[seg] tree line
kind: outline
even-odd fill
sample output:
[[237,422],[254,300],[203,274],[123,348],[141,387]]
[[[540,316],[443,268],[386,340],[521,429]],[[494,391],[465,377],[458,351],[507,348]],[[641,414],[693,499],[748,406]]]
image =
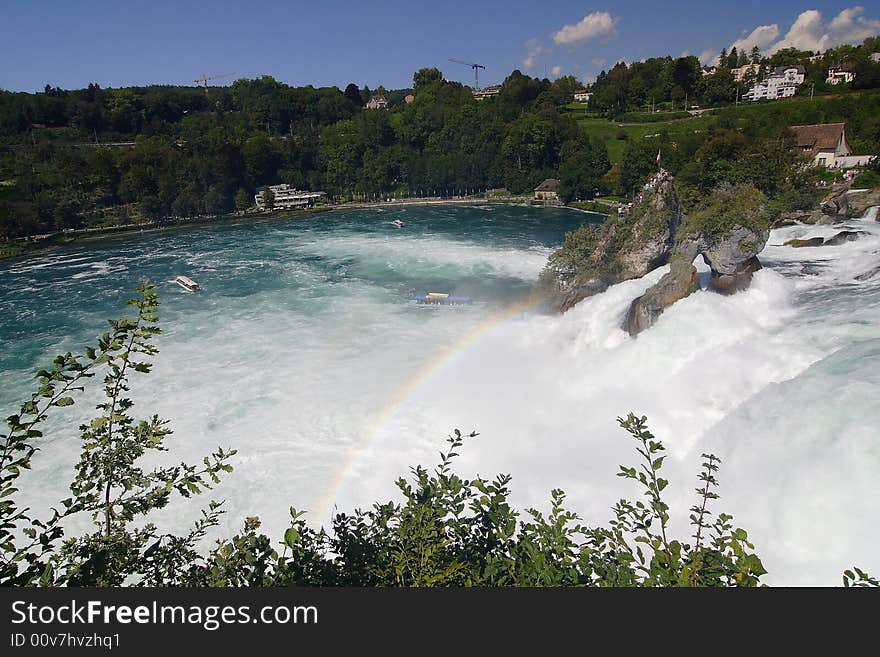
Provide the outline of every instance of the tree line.
[[[621,129],[617,138],[627,140],[621,161],[611,166],[606,145],[587,136],[570,105],[578,81],[570,75],[543,81],[515,71],[504,80],[499,95],[478,102],[468,87],[446,80],[437,68],[416,70],[411,89],[379,90],[390,103],[387,111],[364,108],[373,92],[352,83],[345,88],[290,87],[269,77],[236,80],[230,87],[201,88],[164,86],[102,89],[96,85],[72,92],[47,86],[41,94],[0,92],[0,238],[4,239],[74,228],[203,215],[220,215],[250,208],[257,188],[278,183],[327,192],[330,199],[433,196],[504,187],[514,194],[528,193],[545,178],[558,178],[563,201],[591,199],[598,194],[632,195],[655,169],[658,150],[664,166],[699,193],[718,182],[749,183],[795,207],[810,201],[792,154],[771,158],[768,153],[780,143],[790,145],[787,125],[846,120],[848,139],[858,153],[880,153],[880,95],[875,91],[831,95],[814,104],[758,103],[743,122],[742,108],[722,108],[704,119],[702,128],[671,137],[666,123],[649,139],[633,138]],[[748,59],[764,67],[793,62],[805,63],[809,76],[824,76],[828,61],[851,63],[858,73],[853,86],[876,86],[878,64],[869,56],[877,41],[869,39],[861,47],[842,46],[811,62],[809,52],[779,51],[770,57],[726,52],[718,72],[704,76],[696,58],[654,58],[628,65],[620,63],[596,80],[591,105],[613,117],[655,102],[690,98],[706,104],[733,102],[730,65]]]
[[154,87],[66,91],[48,86],[39,94],[0,92],[0,233],[6,238],[99,223],[108,212],[113,222],[225,213],[248,208],[258,187],[277,183],[326,192],[338,201],[357,197],[441,195],[453,190],[473,190],[503,187],[514,193],[530,192],[542,179],[555,176],[563,163],[569,172],[581,170],[588,182],[578,181],[578,195],[594,194],[608,165],[603,145],[592,143],[562,108],[579,84],[571,77],[543,81],[513,71],[496,98],[478,102],[468,87],[445,80],[438,69],[422,69],[413,74],[413,88],[384,93],[391,103],[390,111],[365,109],[370,89],[291,87],[268,77],[237,81],[227,88]]
[[[871,89],[880,87],[880,63],[872,58],[873,53],[880,50],[880,37],[869,37],[859,46],[843,45],[820,54],[795,48],[782,49],[763,57],[757,45],[748,52],[722,49],[717,61],[711,63],[712,67],[705,70],[698,58],[693,56],[651,58],[630,64],[618,62],[609,70],[600,72],[594,85],[589,107],[612,119],[630,111],[662,108],[683,109],[687,106],[714,107],[732,104],[756,82],[762,80],[777,66],[802,65],[805,69],[805,81],[798,89],[798,95],[823,94],[840,91],[846,86],[827,84],[826,79],[829,66],[846,66],[853,70],[855,78],[849,86],[853,89]],[[754,64],[738,82],[731,69]]]

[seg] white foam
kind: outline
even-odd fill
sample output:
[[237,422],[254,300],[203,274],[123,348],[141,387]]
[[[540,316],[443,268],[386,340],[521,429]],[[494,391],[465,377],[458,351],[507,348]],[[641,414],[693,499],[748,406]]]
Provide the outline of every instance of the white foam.
[[[668,447],[669,498],[678,511],[677,526],[684,535],[701,453],[711,449],[727,461],[721,474],[723,501],[715,508],[735,511],[738,523],[751,530],[774,584],[836,584],[847,559],[877,571],[880,566],[874,544],[880,534],[866,518],[876,517],[880,450],[876,444],[877,411],[865,414],[866,401],[880,393],[877,377],[857,377],[860,392],[851,400],[843,383],[855,359],[834,360],[837,352],[870,337],[877,338],[878,288],[871,284],[852,285],[853,264],[871,254],[873,237],[840,246],[780,251],[772,255],[789,263],[802,256],[826,262],[821,276],[792,278],[766,268],[755,275],[749,291],[729,296],[699,291],[666,311],[654,327],[632,340],[620,328],[628,303],[664,272],[657,270],[641,281],[626,282],[583,302],[561,318],[524,317],[495,329],[454,360],[447,369],[416,392],[386,425],[346,483],[341,496],[344,507],[363,504],[380,489],[391,496],[390,480],[408,464],[430,462],[442,428],[478,429],[483,435],[465,449],[462,463],[467,472],[514,474],[514,497],[520,505],[541,505],[554,485],[567,490],[571,507],[595,524],[604,521],[613,502],[621,496],[639,494],[614,476],[617,464],[634,462],[633,442],[614,424],[614,418],[632,411],[649,416],[651,429]],[[877,350],[858,352],[865,368],[877,368]],[[802,385],[814,393],[807,403],[787,396]],[[813,372],[830,367],[839,373],[816,382]],[[809,481],[820,481],[822,487],[809,489]],[[823,521],[834,508],[834,522]],[[788,235],[774,232],[773,241]]]
[[[229,500],[220,533],[236,531],[245,516],[259,515],[273,538],[281,536],[291,505],[308,510],[313,524],[327,524],[334,501],[347,510],[395,495],[394,480],[416,463],[431,465],[451,428],[476,429],[483,434],[464,448],[459,466],[465,474],[510,472],[517,506],[545,506],[551,487],[569,492],[569,505],[592,524],[605,523],[615,499],[640,493],[615,476],[617,465],[635,461],[634,445],[614,421],[631,410],[649,417],[651,428],[668,446],[669,497],[680,533],[688,534],[686,523],[701,452],[712,450],[723,458],[720,510],[733,511],[755,541],[774,583],[838,584],[841,567],[855,562],[879,573],[876,524],[880,458],[876,439],[880,321],[880,280],[859,281],[854,277],[878,261],[880,225],[865,218],[847,223],[870,234],[841,246],[797,249],[780,245],[795,236],[833,236],[840,227],[793,227],[774,231],[749,290],[728,297],[701,290],[668,309],[653,328],[634,339],[620,328],[629,303],[664,273],[665,268],[586,300],[561,317],[523,314],[495,324],[479,306],[426,312],[406,304],[394,287],[373,284],[376,272],[395,271],[402,277],[535,279],[548,252],[498,242],[493,246],[405,230],[384,234],[273,233],[271,246],[214,251],[174,238],[168,252],[196,271],[216,270],[199,283],[220,290],[225,276],[246,287],[242,293],[184,295],[168,282],[163,292],[161,350],[153,375],[133,381],[136,410],[156,412],[172,421],[172,461],[194,461],[219,445],[237,448],[236,470],[211,497]],[[27,489],[30,503],[43,508],[63,497],[76,452],[75,427],[91,415],[95,397],[62,412],[53,426],[62,434],[43,448]],[[198,498],[158,514],[159,526],[183,530],[207,500]],[[115,266],[137,271],[137,259],[91,258],[85,271],[112,278]],[[45,353],[73,346],[47,338]],[[84,311],[80,323],[98,328],[100,323]],[[80,280],[65,283],[77,290],[89,288]],[[3,374],[23,381],[24,371]]]

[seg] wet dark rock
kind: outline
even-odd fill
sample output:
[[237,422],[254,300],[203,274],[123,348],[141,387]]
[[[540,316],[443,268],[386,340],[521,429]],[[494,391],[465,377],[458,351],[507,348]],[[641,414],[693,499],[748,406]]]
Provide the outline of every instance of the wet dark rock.
[[866,234],[864,231],[852,230],[847,230],[836,233],[837,234],[825,240],[823,245],[829,245],[833,246],[842,244],[846,242],[853,241]]
[[582,300],[590,296],[600,293],[609,287],[609,283],[594,279],[584,284],[573,286],[566,292],[557,305],[557,309],[561,312],[565,312]]
[[613,284],[643,276],[654,269],[667,263],[673,252],[676,235],[682,220],[681,208],[671,180],[664,179],[645,194],[645,199],[623,215],[612,215],[599,229],[583,228],[574,233],[580,249],[586,254],[575,262],[562,258],[551,257],[548,267],[558,273],[560,293],[554,305],[559,311],[565,312],[583,299],[603,291]]
[[791,212],[789,213],[784,213],[771,223],[771,228],[777,228],[788,227],[804,223],[814,223],[810,212]]
[[849,191],[841,196],[845,199],[846,211],[847,216],[851,218],[856,217],[863,217],[866,212],[870,207],[880,205],[880,189],[876,189]]
[[752,257],[741,263],[736,271],[729,273],[717,273],[714,269],[709,281],[709,289],[722,294],[730,294],[747,289],[751,282],[753,273],[761,269],[762,265],[756,256]]
[[845,196],[837,196],[822,202],[820,206],[820,211],[824,214],[829,216],[846,215],[847,205]]
[[702,256],[711,269],[708,285],[709,290],[727,294],[744,289],[749,285],[753,273],[762,267],[756,255],[763,250],[769,237],[764,196],[753,187],[743,186],[719,189],[692,215],[684,217],[671,180],[665,179],[647,192],[644,201],[633,207],[629,214],[611,218],[601,229],[590,232],[580,229],[566,238],[566,245],[551,256],[547,269],[552,281],[558,281],[556,307],[564,313],[584,298],[603,291],[618,282],[643,276],[657,267],[671,262],[671,270],[631,305],[625,321],[626,330],[635,335],[652,325],[666,308],[700,288],[699,275],[692,263],[697,256]]
[[653,325],[666,308],[689,295],[700,288],[699,275],[696,269],[689,261],[682,257],[677,257],[672,260],[670,270],[657,283],[632,302],[625,321],[625,328],[633,337]]
[[820,237],[813,237],[815,238],[803,239],[795,239],[789,240],[784,243],[784,246],[790,246],[795,248],[812,247],[816,247],[824,245],[824,238]]

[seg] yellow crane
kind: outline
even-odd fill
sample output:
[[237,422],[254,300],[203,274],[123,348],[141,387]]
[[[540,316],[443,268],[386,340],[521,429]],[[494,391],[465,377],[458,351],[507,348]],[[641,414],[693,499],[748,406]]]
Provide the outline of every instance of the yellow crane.
[[208,92],[208,81],[211,80],[228,77],[235,75],[234,71],[229,73],[216,74],[208,75],[204,75],[192,81],[195,83],[204,86],[205,92],[207,96]]

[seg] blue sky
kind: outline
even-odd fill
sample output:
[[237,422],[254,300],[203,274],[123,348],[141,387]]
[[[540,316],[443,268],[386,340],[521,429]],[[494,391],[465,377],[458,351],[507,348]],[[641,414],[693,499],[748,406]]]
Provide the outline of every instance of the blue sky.
[[880,33],[880,7],[851,1],[807,4],[803,1],[732,0],[724,3],[633,0],[623,2],[527,1],[411,1],[357,2],[329,1],[167,2],[4,0],[0,35],[0,89],[34,91],[47,84],[76,89],[94,81],[105,87],[158,83],[187,84],[201,74],[235,72],[237,78],[269,74],[291,85],[344,86],[349,82],[394,88],[409,86],[414,69],[436,65],[449,78],[471,83],[474,77],[467,67],[447,61],[454,58],[482,63],[481,84],[499,82],[514,68],[539,77],[571,74],[585,80],[619,60],[634,61],[650,56],[687,53],[705,57],[750,35],[768,50],[789,43],[808,47],[861,41],[866,33]]

